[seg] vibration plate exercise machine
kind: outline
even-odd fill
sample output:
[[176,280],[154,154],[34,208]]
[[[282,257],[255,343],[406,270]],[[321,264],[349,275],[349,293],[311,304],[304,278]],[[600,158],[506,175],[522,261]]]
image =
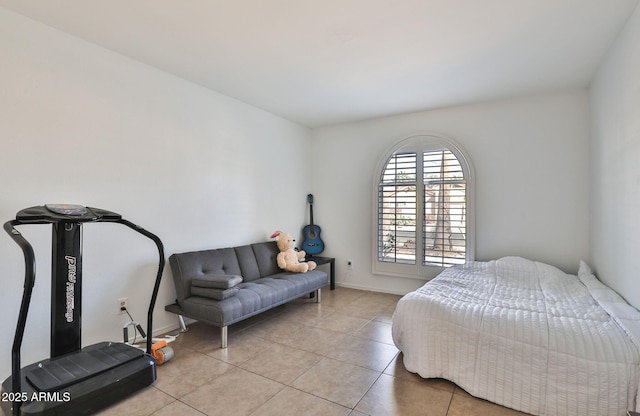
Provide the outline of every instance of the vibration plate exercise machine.
[[[48,204],[24,209],[18,212],[15,220],[8,221],[3,225],[5,230],[23,251],[25,263],[25,277],[24,288],[12,350],[12,375],[2,383],[2,408],[7,415],[86,415],[94,413],[152,384],[156,378],[156,363],[152,355],[152,316],[165,263],[163,244],[157,236],[122,218],[119,214],[105,210],[77,205]],[[159,265],[148,311],[146,351],[125,343],[115,342],[103,342],[81,348],[82,267],[82,224],[91,222],[109,222],[122,224],[155,241],[159,255]],[[51,315],[50,358],[21,368],[20,353],[32,291],[35,281],[35,256],[32,246],[14,226],[24,224],[52,224]]]

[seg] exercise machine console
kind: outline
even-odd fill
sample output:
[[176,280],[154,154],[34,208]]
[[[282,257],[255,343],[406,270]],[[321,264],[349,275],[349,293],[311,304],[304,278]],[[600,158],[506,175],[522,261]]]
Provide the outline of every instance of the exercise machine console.
[[[165,263],[163,243],[157,236],[124,219],[119,214],[102,209],[68,204],[49,204],[23,209],[16,214],[16,219],[4,223],[4,229],[22,249],[25,262],[25,275],[24,288],[12,350],[12,375],[2,383],[2,408],[6,415],[86,415],[94,413],[152,384],[156,379],[156,362],[152,355],[152,316]],[[147,317],[147,334],[146,351],[124,343],[114,342],[103,342],[85,347],[81,346],[82,270],[82,229],[83,223],[110,222],[124,225],[154,241],[159,252],[159,264]],[[21,368],[20,353],[32,291],[35,281],[35,256],[32,246],[14,226],[24,224],[52,224],[51,316],[50,358]]]

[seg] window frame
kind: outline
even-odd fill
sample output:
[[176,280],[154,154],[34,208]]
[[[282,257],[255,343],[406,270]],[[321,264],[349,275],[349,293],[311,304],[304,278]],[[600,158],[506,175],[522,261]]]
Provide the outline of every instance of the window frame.
[[[379,235],[379,187],[382,176],[389,160],[398,152],[417,152],[417,158],[421,159],[424,152],[446,149],[450,151],[458,160],[462,169],[466,186],[465,195],[466,199],[465,212],[465,262],[475,260],[475,192],[474,169],[470,159],[462,148],[453,139],[438,133],[422,133],[409,136],[399,141],[387,149],[379,160],[373,177],[372,198],[373,203],[372,228],[372,274],[424,280],[430,280],[446,268],[444,267],[432,265],[423,265],[422,253],[416,253],[416,259],[415,264],[379,261]],[[417,190],[416,200],[417,212],[422,212],[424,195],[420,188],[424,189],[422,176],[416,186]],[[424,225],[421,219],[416,225],[416,239],[424,240],[423,232]],[[419,213],[416,217],[422,217]]]

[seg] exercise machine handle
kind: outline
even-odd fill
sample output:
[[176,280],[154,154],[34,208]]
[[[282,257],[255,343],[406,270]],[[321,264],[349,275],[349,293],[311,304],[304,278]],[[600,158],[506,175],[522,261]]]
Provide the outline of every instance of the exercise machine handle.
[[[31,245],[14,226],[21,223],[16,220],[11,220],[4,223],[4,229],[19,246],[23,252],[25,263],[25,271],[24,288],[17,325],[12,348],[12,392],[21,392],[21,348],[28,312],[32,292],[35,282],[35,276],[36,264],[34,252]],[[19,407],[14,404],[13,409],[14,416],[18,414]]]
[[146,351],[148,354],[152,354],[152,330],[153,312],[158,294],[165,263],[164,247],[162,241],[156,235],[133,223],[127,220],[121,218],[114,221],[122,224],[147,237],[154,241],[157,247],[159,255],[159,265],[148,311],[147,322],[147,340]]

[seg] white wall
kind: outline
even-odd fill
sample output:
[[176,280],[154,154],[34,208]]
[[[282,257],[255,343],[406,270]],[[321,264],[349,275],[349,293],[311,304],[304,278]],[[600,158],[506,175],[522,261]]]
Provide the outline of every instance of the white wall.
[[[313,185],[315,191],[314,218],[322,230],[322,238],[327,248],[325,254],[336,256],[338,284],[399,293],[405,293],[421,285],[422,281],[375,275],[371,274],[371,229],[373,177],[376,164],[388,147],[406,137],[419,132],[437,132],[452,138],[465,149],[475,167],[476,187],[476,259],[485,260],[508,255],[518,255],[551,263],[569,272],[576,272],[580,260],[588,255],[588,101],[586,90],[578,90],[422,112],[316,129],[313,133],[312,153],[317,162]],[[347,258],[353,261],[353,272],[346,269]]]
[[600,279],[617,291],[636,308],[640,308],[640,44],[640,8],[636,8],[624,29],[609,51],[599,70],[590,90],[592,125],[591,181],[592,185],[591,204],[591,250],[592,266]]
[[[306,174],[311,137],[309,130],[262,111],[42,25],[0,8],[0,223],[12,219],[21,208],[55,202],[75,203],[113,210],[161,237],[167,253],[264,241],[276,229],[298,231],[305,221],[306,199],[310,183]],[[134,318],[144,323],[158,256],[152,242],[121,226],[113,224],[85,224],[84,229],[84,275],[83,332],[85,344],[121,338],[124,316],[116,314],[116,299],[127,295]],[[36,249],[38,274],[23,347],[23,362],[27,364],[49,355],[50,226],[32,225],[20,228]],[[0,237],[0,379],[10,375],[10,353],[21,296],[24,271],[20,249],[6,234]],[[163,310],[175,297],[170,271],[166,271],[155,315],[156,328],[175,326],[175,317]]]

